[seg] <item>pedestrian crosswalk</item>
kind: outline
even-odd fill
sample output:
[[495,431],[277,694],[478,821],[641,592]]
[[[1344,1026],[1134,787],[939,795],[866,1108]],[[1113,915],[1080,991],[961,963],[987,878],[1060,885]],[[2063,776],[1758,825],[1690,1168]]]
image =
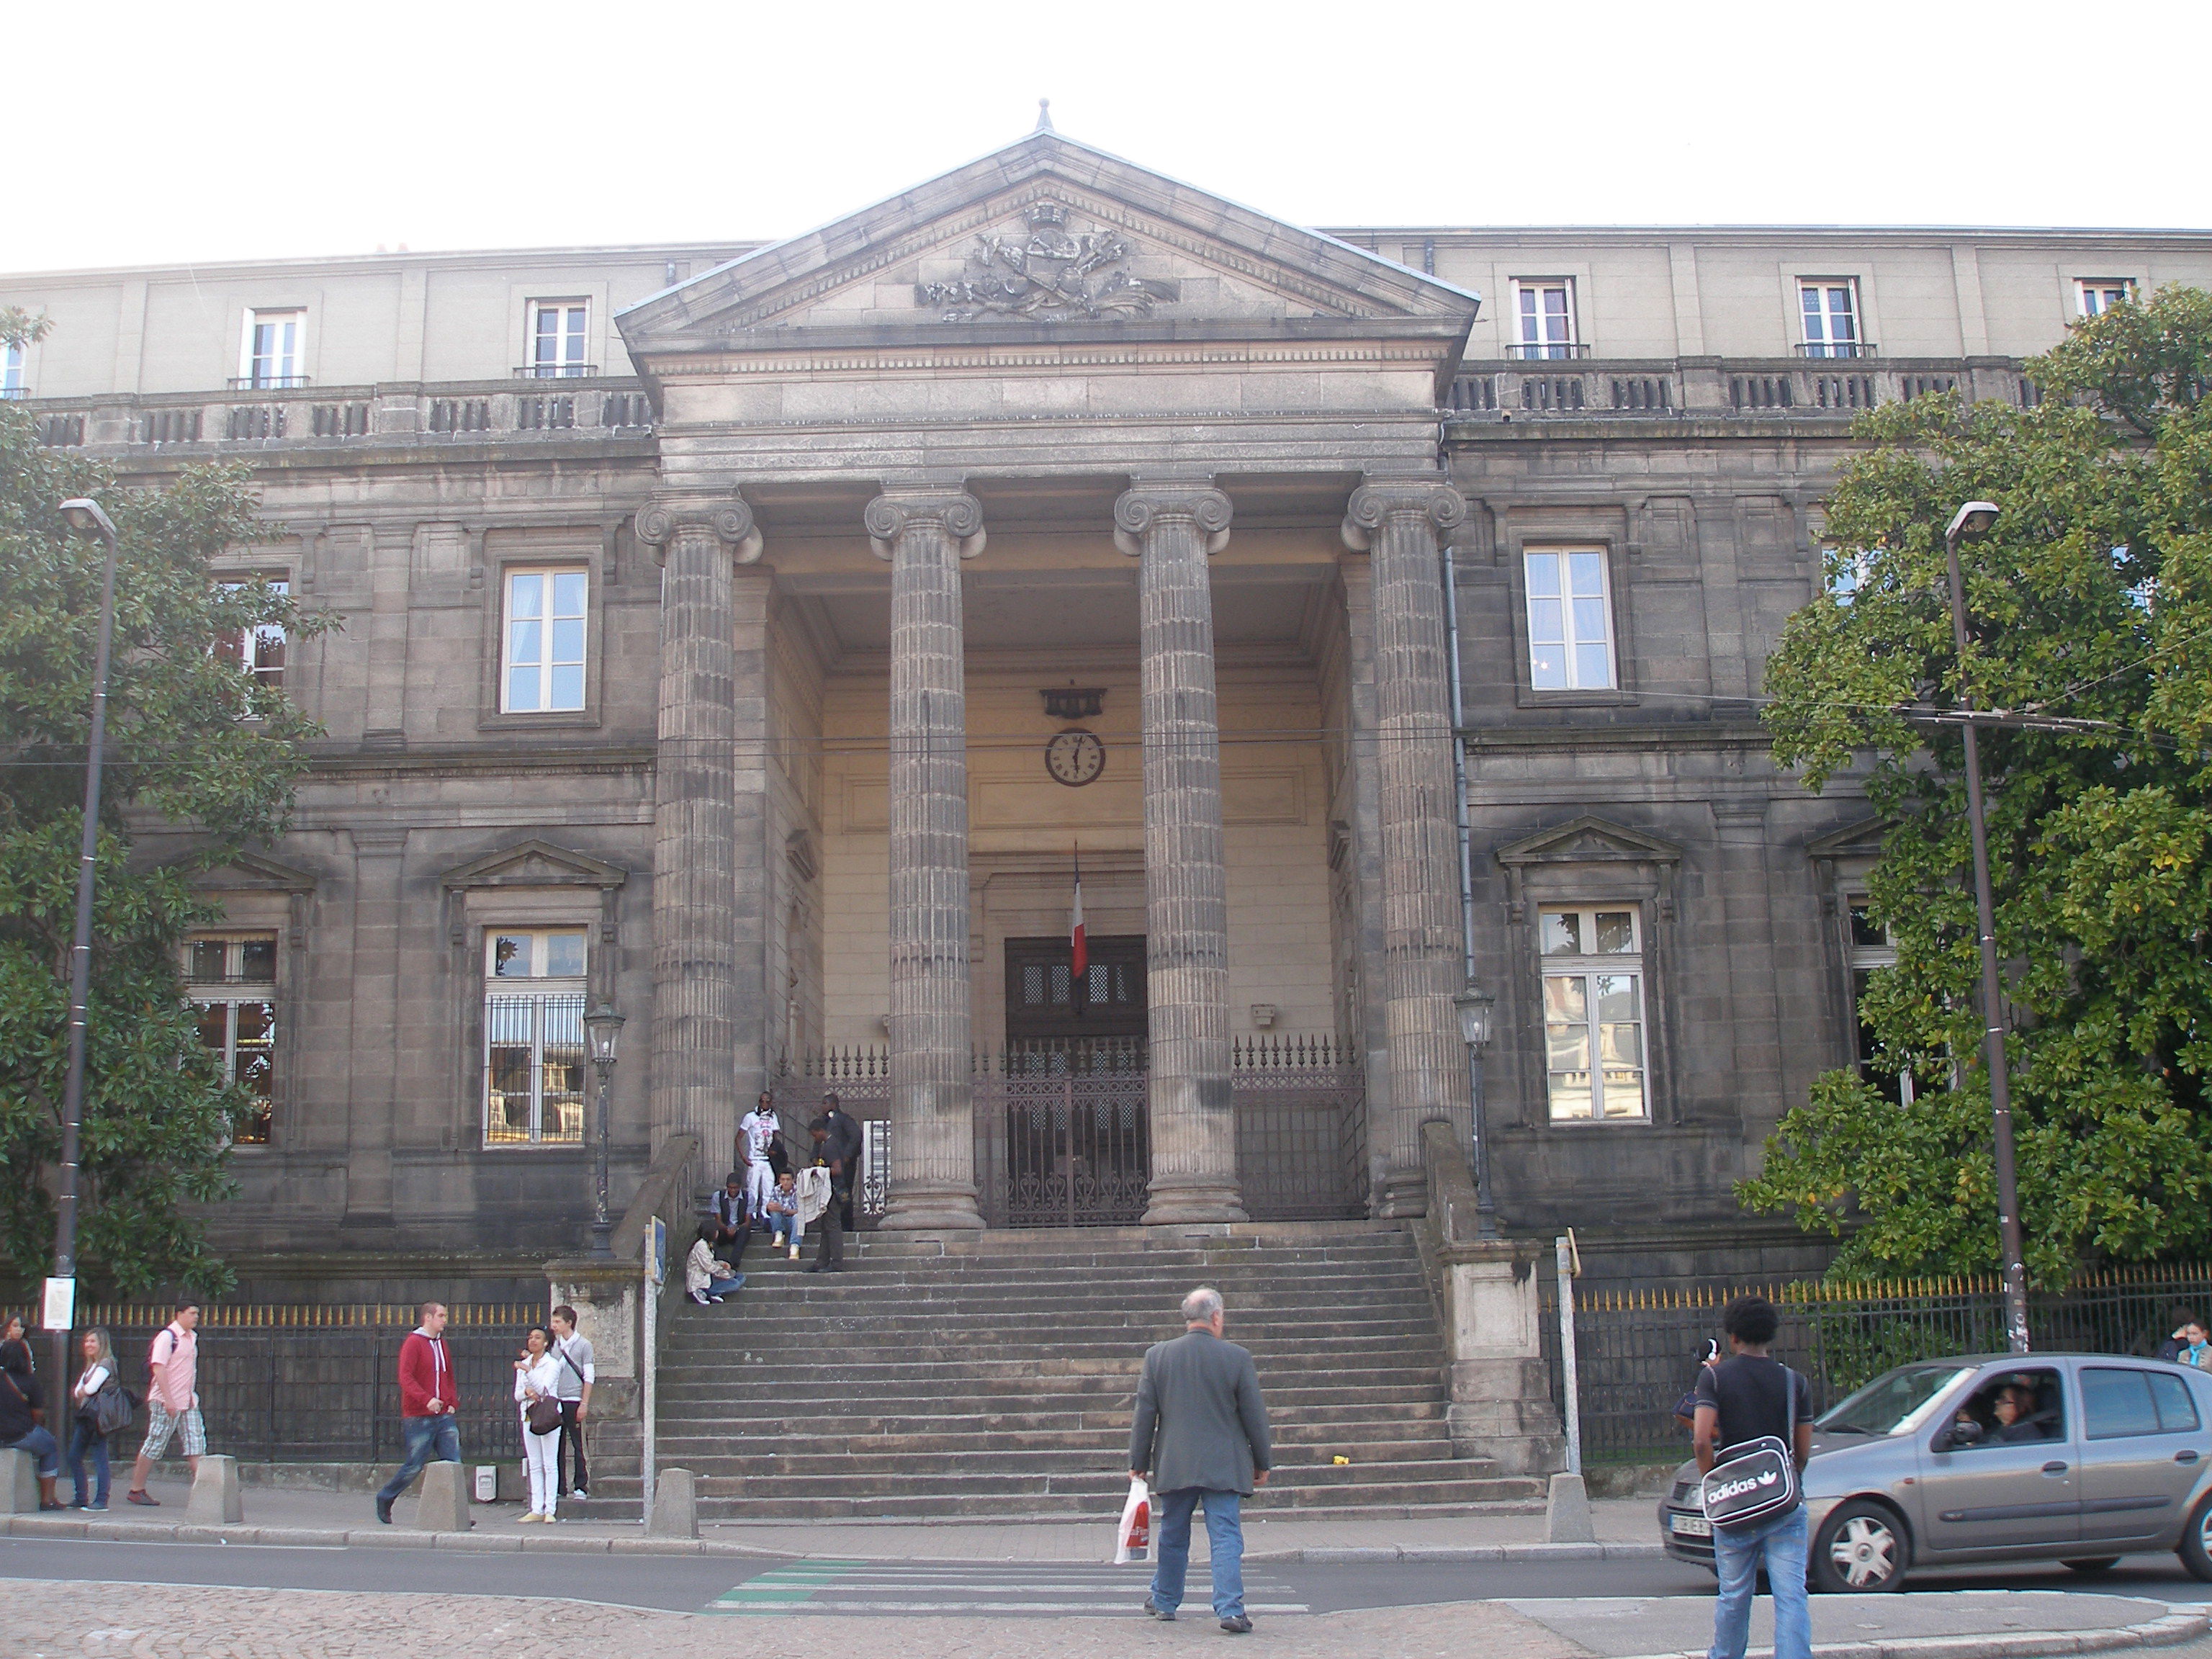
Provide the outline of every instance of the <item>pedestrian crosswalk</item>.
[[[846,1560],[803,1560],[748,1577],[702,1609],[707,1613],[748,1615],[931,1615],[945,1616],[1135,1615],[1139,1613],[1151,1581],[1151,1565],[1000,1563],[871,1563]],[[1247,1573],[1247,1612],[1254,1615],[1307,1612],[1292,1587],[1260,1573]],[[1210,1618],[1210,1577],[1204,1563],[1192,1564],[1182,1611],[1190,1619]]]

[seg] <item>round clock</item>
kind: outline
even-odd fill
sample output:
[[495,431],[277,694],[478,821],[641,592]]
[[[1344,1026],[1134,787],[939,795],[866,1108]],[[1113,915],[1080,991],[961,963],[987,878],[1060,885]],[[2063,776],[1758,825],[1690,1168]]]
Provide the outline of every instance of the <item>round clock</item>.
[[1076,787],[1090,783],[1102,773],[1105,761],[1105,749],[1101,740],[1087,729],[1073,728],[1057,733],[1046,745],[1045,762],[1049,776],[1066,786]]

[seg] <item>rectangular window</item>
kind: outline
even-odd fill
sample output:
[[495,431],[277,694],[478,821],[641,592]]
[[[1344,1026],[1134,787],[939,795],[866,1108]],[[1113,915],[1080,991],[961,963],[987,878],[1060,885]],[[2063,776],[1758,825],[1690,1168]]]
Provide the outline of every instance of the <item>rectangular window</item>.
[[25,383],[26,347],[20,342],[0,343],[0,398],[15,399],[25,397],[28,392]]
[[1524,554],[1532,689],[1539,690],[1608,690],[1616,687],[1615,660],[1610,633],[1606,554],[1601,550],[1529,550]]
[[2100,278],[2097,279],[2077,279],[2077,291],[2080,315],[2085,319],[2100,316],[2115,306],[2126,302],[2134,297],[2134,282],[2129,278]]
[[581,569],[511,569],[507,573],[502,709],[511,713],[581,711],[585,706],[586,628],[588,578]]
[[[283,685],[287,641],[282,625],[266,624],[249,629],[242,629],[216,642],[216,654],[235,665],[269,689],[281,690]],[[289,592],[288,579],[267,578],[266,586],[281,594]],[[245,584],[223,584],[228,589]]]
[[276,936],[272,933],[197,935],[185,945],[183,968],[189,997],[199,1009],[201,1041],[215,1059],[222,1080],[244,1089],[254,1103],[231,1124],[231,1139],[236,1145],[267,1145],[273,1115]]
[[1516,279],[1515,283],[1516,309],[1516,333],[1512,355],[1525,359],[1556,359],[1574,356],[1576,345],[1571,284],[1567,279]]
[[1803,320],[1805,355],[1814,357],[1854,357],[1864,355],[1865,349],[1858,326],[1855,279],[1804,279],[1800,282],[1801,305]]
[[586,939],[583,928],[489,930],[485,941],[485,1139],[487,1145],[579,1144],[583,1140]]
[[1644,1121],[1650,1116],[1643,1033],[1644,1021],[1639,914],[1633,907],[1546,908],[1540,915],[1549,1114],[1553,1121]]
[[240,376],[242,385],[251,389],[278,389],[304,386],[307,380],[301,368],[305,313],[298,310],[254,311],[248,313]]
[[547,300],[529,301],[527,323],[528,340],[527,374],[538,378],[560,378],[583,375],[590,371],[586,361],[588,314],[588,302],[581,300]]

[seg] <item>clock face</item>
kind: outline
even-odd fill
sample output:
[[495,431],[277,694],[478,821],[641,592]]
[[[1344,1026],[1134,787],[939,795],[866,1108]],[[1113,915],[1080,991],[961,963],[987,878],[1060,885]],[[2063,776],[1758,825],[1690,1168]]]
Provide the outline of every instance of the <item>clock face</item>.
[[1075,728],[1061,732],[1049,740],[1044,755],[1048,775],[1061,784],[1074,787],[1088,784],[1101,774],[1105,762],[1105,749],[1101,740],[1088,730]]

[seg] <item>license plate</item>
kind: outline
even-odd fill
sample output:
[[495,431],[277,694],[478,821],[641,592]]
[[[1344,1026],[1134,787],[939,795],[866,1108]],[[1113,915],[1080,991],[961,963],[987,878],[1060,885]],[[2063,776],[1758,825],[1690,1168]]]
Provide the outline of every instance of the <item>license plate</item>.
[[1670,1527],[1673,1533],[1680,1535],[1709,1538],[1712,1531],[1711,1522],[1704,1517],[1683,1514],[1674,1514],[1670,1516]]

